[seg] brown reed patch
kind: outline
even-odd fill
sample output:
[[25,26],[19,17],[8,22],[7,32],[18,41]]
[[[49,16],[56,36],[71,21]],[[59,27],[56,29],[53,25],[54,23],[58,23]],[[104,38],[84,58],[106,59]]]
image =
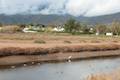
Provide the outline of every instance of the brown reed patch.
[[88,51],[103,51],[112,50],[116,50],[120,49],[120,45],[112,44],[103,44],[105,45],[101,44],[103,45],[80,45],[66,46],[57,47],[49,48],[43,48],[39,47],[25,48],[15,47],[11,47],[1,48],[0,51],[0,56],[5,56],[20,55],[42,55],[51,54],[58,53],[63,52],[61,53],[72,52],[81,52],[85,51],[83,52]]
[[118,70],[115,70],[111,72],[107,73],[103,73],[95,74],[88,76],[86,80],[120,80],[120,69],[116,69]]
[[105,45],[101,44],[103,45],[82,45],[68,46],[55,47],[51,48],[47,48],[35,47],[37,48],[33,47],[31,48],[27,48],[13,47],[1,48],[0,51],[0,56],[5,56],[20,55],[41,55],[52,54],[62,52],[62,53],[71,52],[81,52],[85,51],[83,52],[88,51],[103,51],[112,50],[116,50],[120,49],[120,45],[112,44],[103,44]]
[[87,80],[114,80],[111,78],[112,77],[105,74],[101,74],[103,75],[92,75],[87,77]]

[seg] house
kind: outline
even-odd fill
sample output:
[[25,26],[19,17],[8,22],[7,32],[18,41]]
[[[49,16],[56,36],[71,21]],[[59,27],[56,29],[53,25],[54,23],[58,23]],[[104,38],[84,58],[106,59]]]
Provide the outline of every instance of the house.
[[45,25],[41,24],[37,24],[35,25],[29,25],[29,28],[35,31],[42,30],[44,30],[45,29]]
[[97,36],[100,35],[98,31],[96,34]]
[[32,24],[27,26],[23,29],[23,32],[28,33],[34,33],[40,31],[40,30],[43,31],[45,30],[45,25],[39,24],[37,24],[35,25]]
[[53,31],[58,32],[63,32],[65,29],[64,30],[63,26],[59,25],[55,27],[54,26]]
[[106,36],[113,36],[113,33],[111,32],[107,33],[106,32]]
[[28,29],[30,28],[24,28],[23,31],[25,33],[36,33],[36,31],[32,31]]
[[57,27],[53,28],[53,31],[59,32],[63,32],[64,30],[64,28],[60,28]]
[[0,27],[0,32],[2,29],[2,27]]

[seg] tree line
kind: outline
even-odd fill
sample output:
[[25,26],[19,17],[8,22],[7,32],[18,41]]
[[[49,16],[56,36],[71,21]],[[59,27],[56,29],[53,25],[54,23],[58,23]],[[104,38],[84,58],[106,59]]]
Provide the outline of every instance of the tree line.
[[[112,23],[106,24],[99,24],[91,25],[85,24],[74,19],[71,18],[65,22],[62,26],[64,28],[64,32],[67,33],[74,34],[72,35],[79,34],[91,34],[100,33],[98,34],[113,33],[115,35],[120,35],[120,22],[118,21],[113,21]],[[48,26],[40,24],[36,24],[30,23],[32,24],[17,24],[17,26],[11,26],[5,27],[6,28],[2,30],[3,32],[6,31],[11,31],[12,30],[17,32],[18,31],[22,31],[22,29],[29,25],[31,26],[35,25],[36,26],[41,26],[41,25],[45,28],[49,27]],[[4,28],[4,24],[0,23],[0,27],[2,27],[3,26]],[[53,24],[52,27],[53,29],[53,25],[55,27]]]
[[102,34],[109,33],[113,33],[115,35],[120,35],[120,22],[118,21],[113,21],[112,23],[108,24],[102,24],[90,25],[84,24],[79,22],[74,19],[70,19],[67,21],[66,22],[64,25],[65,32],[73,34],[81,33],[86,34],[92,34],[97,33]]

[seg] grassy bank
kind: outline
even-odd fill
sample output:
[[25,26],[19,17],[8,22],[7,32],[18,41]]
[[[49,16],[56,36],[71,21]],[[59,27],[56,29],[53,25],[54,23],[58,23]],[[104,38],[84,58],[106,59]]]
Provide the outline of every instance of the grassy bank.
[[61,53],[65,54],[63,53],[76,52],[84,52],[89,51],[87,52],[96,51],[104,51],[115,50],[119,50],[120,49],[120,45],[114,44],[96,44],[92,45],[77,45],[63,46],[54,47],[46,48],[38,47],[34,47],[28,48],[30,47],[26,48],[28,47],[24,48],[16,47],[10,47],[0,48],[0,56],[3,57],[1,56],[6,56],[21,55],[43,55],[52,54]]

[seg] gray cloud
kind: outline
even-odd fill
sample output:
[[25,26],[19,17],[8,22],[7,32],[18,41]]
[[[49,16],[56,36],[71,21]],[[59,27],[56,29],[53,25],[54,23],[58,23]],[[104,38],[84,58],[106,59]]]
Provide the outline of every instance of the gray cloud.
[[120,0],[0,0],[0,13],[10,14],[23,13],[40,14],[68,14],[76,16],[97,16],[102,15],[115,13],[120,12],[120,4],[119,6]]

